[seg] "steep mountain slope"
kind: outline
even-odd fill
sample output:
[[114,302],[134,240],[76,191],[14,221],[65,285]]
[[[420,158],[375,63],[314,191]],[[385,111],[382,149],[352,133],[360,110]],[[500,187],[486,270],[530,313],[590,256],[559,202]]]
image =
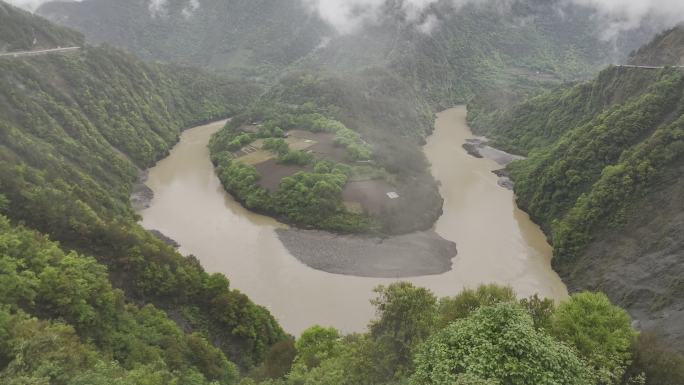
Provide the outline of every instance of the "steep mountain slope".
[[[140,168],[148,167],[165,155],[178,139],[181,129],[196,123],[225,117],[244,107],[258,94],[259,90],[243,82],[227,80],[186,68],[146,64],[129,55],[108,47],[88,47],[68,55],[46,55],[24,58],[0,57],[0,192],[3,196],[1,210],[15,223],[20,223],[48,235],[63,246],[94,257],[108,268],[112,286],[124,290],[127,300],[143,305],[152,304],[166,311],[186,332],[195,331],[205,337],[244,369],[256,365],[265,357],[270,346],[286,337],[277,323],[266,310],[253,304],[246,296],[230,289],[226,277],[206,274],[195,258],[186,258],[141,228],[129,202],[131,189]],[[23,13],[0,2],[2,7],[23,17]],[[46,313],[37,315],[59,318],[59,314]]]
[[630,58],[630,64],[648,66],[680,66],[684,65],[684,26],[679,26],[659,34],[652,42],[633,52]]
[[682,233],[684,166],[684,71],[677,69],[654,70],[637,68],[612,67],[605,70],[593,81],[572,86],[563,86],[503,111],[487,112],[477,104],[472,104],[471,123],[481,131],[493,137],[501,147],[529,155],[529,159],[511,164],[510,171],[516,182],[515,190],[520,204],[549,234],[554,246],[554,266],[573,290],[592,289],[604,291],[641,321],[642,327],[659,329],[675,347],[681,348],[684,337],[684,307],[681,278],[684,273],[684,239]]
[[94,43],[108,42],[120,47],[124,47],[145,59],[159,60],[240,72],[256,75],[270,72],[274,66],[280,68],[309,53],[319,45],[323,36],[330,32],[330,28],[319,19],[307,11],[300,0],[235,0],[229,1],[205,0],[201,2],[185,0],[172,0],[157,8],[153,8],[150,2],[137,0],[110,1],[106,0],[90,0],[83,2],[54,2],[45,4],[38,9],[37,13],[51,20],[86,33],[88,40]]
[[0,53],[26,50],[55,48],[59,46],[79,46],[83,44],[84,38],[80,33],[69,29],[57,26],[43,19],[34,17],[28,12],[20,10],[5,3],[0,3]]

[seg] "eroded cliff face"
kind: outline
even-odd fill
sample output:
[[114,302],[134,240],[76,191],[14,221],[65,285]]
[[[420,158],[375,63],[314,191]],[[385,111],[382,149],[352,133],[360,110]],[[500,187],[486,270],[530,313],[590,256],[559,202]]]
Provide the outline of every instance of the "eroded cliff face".
[[680,66],[684,65],[684,25],[679,26],[659,34],[653,41],[640,49],[634,52],[630,59],[630,64],[645,66]]
[[654,330],[681,351],[684,346],[684,228],[684,177],[684,167],[681,163],[678,171],[679,177],[667,182],[655,192],[639,203],[640,208],[627,218],[624,226],[620,228],[606,228],[577,259],[573,266],[558,271],[568,284],[571,291],[586,289],[605,291],[618,305],[626,308],[637,321],[636,326],[642,330]]

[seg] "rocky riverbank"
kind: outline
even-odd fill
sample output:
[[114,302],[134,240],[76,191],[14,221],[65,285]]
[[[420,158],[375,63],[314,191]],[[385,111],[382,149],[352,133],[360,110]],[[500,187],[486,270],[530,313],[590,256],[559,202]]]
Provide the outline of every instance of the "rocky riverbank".
[[148,170],[139,172],[138,179],[133,186],[132,192],[130,197],[130,201],[132,206],[135,211],[140,211],[150,207],[151,202],[154,197],[154,192],[146,184],[148,176]]
[[[485,158],[493,160],[500,165],[505,167],[505,166],[514,161],[524,159],[524,157],[511,154],[488,145],[488,139],[484,137],[479,137],[477,138],[469,139],[463,144],[463,148],[472,156],[479,158]],[[506,169],[502,168],[493,171],[493,173],[499,177],[498,184],[502,187],[513,191],[514,183]]]
[[286,229],[280,229],[275,231],[288,251],[303,263],[315,269],[337,274],[383,278],[401,278],[445,273],[452,269],[452,258],[457,255],[456,244],[441,237],[435,231],[418,232],[387,238],[381,238],[346,235],[338,235],[321,231]]
[[463,146],[463,147],[469,154],[478,158],[485,158],[493,160],[501,166],[505,166],[516,160],[524,159],[524,157],[508,153],[490,146],[487,138],[483,137],[476,137],[478,138],[467,139]]

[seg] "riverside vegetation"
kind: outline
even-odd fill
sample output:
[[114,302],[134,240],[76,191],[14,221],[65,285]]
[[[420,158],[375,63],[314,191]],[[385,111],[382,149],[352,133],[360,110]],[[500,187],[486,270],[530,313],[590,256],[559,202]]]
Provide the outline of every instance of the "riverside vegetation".
[[[449,88],[480,73],[463,72],[443,83],[437,75],[423,83],[392,66],[361,69],[350,76],[291,72],[263,95],[256,86],[183,67],[142,63],[130,55],[107,46],[85,48],[76,54],[0,59],[0,256],[0,377],[3,383],[96,384],[235,384],[603,384],[682,383],[682,358],[666,348],[656,335],[634,331],[629,316],[601,294],[580,293],[555,307],[550,301],[534,297],[518,301],[510,289],[491,286],[466,291],[452,298],[438,299],[427,290],[400,283],[376,289],[378,315],[365,333],[341,337],[337,331],[314,326],[296,341],[285,334],[268,311],[231,288],[225,276],[206,274],[194,257],[184,257],[137,225],[128,197],[138,172],[164,156],[183,128],[199,122],[236,115],[235,121],[213,139],[213,157],[223,175],[239,167],[240,183],[231,187],[232,178],[222,178],[245,202],[268,208],[269,199],[285,199],[294,203],[281,214],[306,225],[304,207],[313,200],[333,228],[357,231],[378,225],[384,232],[400,232],[428,224],[439,214],[438,194],[418,145],[431,128],[433,106],[465,100],[479,91],[490,75],[483,75],[468,89]],[[354,171],[330,161],[312,165],[315,171],[294,177],[273,198],[254,191],[252,170],[233,163],[229,151],[254,139],[233,131],[238,122],[254,121],[254,116],[273,125],[260,135],[277,137],[285,116],[298,123],[336,127],[341,145],[361,158],[371,157],[377,172],[429,194],[417,224],[400,218],[401,212],[374,220],[360,216],[346,217],[339,204],[338,185]],[[590,185],[596,169],[617,159],[629,161],[643,155],[667,165],[679,161],[677,119],[663,110],[679,103],[676,91],[680,75],[668,68],[637,84],[620,95],[628,102],[597,120],[628,134],[623,145],[642,144],[643,132],[630,130],[648,122],[622,127],[620,119],[663,119],[662,134],[676,144],[661,160],[646,144],[623,156],[617,148],[577,180]],[[52,44],[69,45],[73,36],[41,20],[0,2],[0,25],[5,26],[4,18],[30,20],[56,39]],[[557,133],[524,163],[513,164],[518,180],[564,137]],[[474,108],[476,118],[494,128],[500,113]],[[310,162],[298,154],[291,156],[275,138],[269,144],[283,155],[281,161]],[[511,79],[503,72],[515,56],[509,56],[489,72]],[[571,120],[594,136],[588,117]],[[315,190],[319,194],[286,196],[298,189]],[[483,59],[454,48],[454,57]],[[21,32],[11,41],[6,46],[21,47]],[[569,212],[575,208],[569,200],[557,203]],[[498,48],[480,62],[486,63],[498,56]],[[658,172],[644,186],[663,180]],[[491,130],[496,139],[504,143],[506,136]],[[541,51],[534,61],[556,51]],[[536,83],[523,75],[520,84]],[[527,40],[528,35],[509,34]]]

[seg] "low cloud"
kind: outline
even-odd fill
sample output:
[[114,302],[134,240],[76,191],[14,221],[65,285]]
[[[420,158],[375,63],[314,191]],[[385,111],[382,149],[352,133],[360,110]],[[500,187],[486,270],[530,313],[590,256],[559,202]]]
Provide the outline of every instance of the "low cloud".
[[313,12],[317,12],[319,16],[335,28],[341,33],[350,33],[355,31],[365,23],[376,19],[379,15],[380,9],[385,0],[303,0],[305,5]]
[[566,2],[591,8],[597,10],[597,17],[601,19],[605,26],[604,31],[604,39],[611,39],[617,36],[621,32],[638,28],[645,22],[654,23],[659,26],[668,27],[684,22],[684,0],[566,0]]
[[[343,34],[350,33],[357,31],[365,24],[377,22],[382,16],[384,8],[387,4],[387,0],[302,0],[307,7],[312,11],[318,13],[320,17],[330,24],[339,32]],[[409,21],[416,21],[420,19],[426,8],[438,0],[400,0],[395,3],[404,13]],[[427,30],[431,30],[436,22],[436,18],[429,18],[429,20],[419,23],[422,29]],[[472,0],[453,0],[454,3],[464,3]]]
[[[637,28],[646,20],[657,23],[659,26],[668,27],[684,21],[684,0],[559,0],[559,10],[566,6],[577,5],[593,9],[599,22],[605,24],[604,38],[611,39],[621,32]],[[366,23],[377,22],[381,17],[387,0],[302,0],[304,4],[343,34],[356,31]],[[429,6],[437,2],[448,3],[457,8],[469,4],[476,4],[504,6],[510,5],[513,0],[396,0],[396,4],[402,9],[409,21],[420,21],[416,23],[420,31],[428,33],[436,26],[437,19],[425,13]]]
[[[41,5],[49,0],[3,0],[9,3],[16,6],[33,12]],[[66,0],[68,1],[79,2],[83,0]]]
[[199,0],[189,0],[188,4],[186,6],[182,11],[182,15],[187,19],[191,17],[192,17],[196,10],[200,8],[200,5]]
[[[151,16],[154,17],[164,17],[168,15],[168,0],[149,0],[148,8]],[[33,12],[42,4],[51,1],[49,0],[4,0],[11,4]],[[191,17],[200,6],[200,0],[188,0],[187,4],[181,11],[183,16],[187,18]],[[59,0],[62,1],[71,1],[76,2],[89,1],[87,0]],[[110,0],[113,1],[117,0]]]
[[166,10],[167,0],[150,0],[150,2],[148,8],[152,17],[162,17],[166,15]]

